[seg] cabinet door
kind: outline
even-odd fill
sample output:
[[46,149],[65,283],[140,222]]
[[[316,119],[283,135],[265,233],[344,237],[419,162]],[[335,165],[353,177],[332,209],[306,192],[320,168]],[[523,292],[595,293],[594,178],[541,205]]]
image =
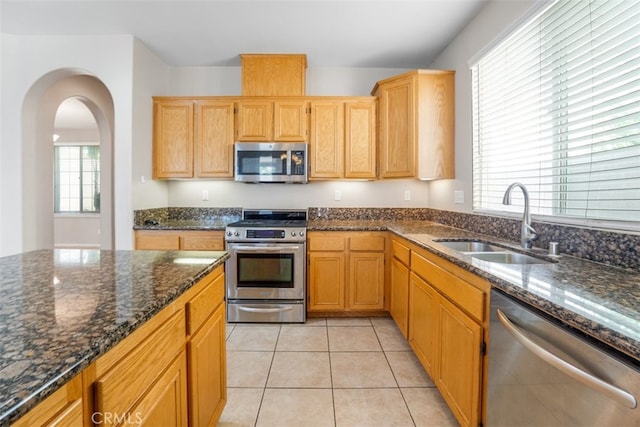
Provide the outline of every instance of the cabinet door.
[[380,87],[380,178],[410,178],[416,175],[416,161],[415,90],[415,85],[412,76],[391,82]]
[[439,311],[440,349],[438,373],[434,379],[440,391],[461,424],[465,426],[477,426],[480,418],[479,410],[480,406],[481,378],[482,365],[481,348],[483,333],[482,327],[463,312],[448,301],[442,298],[440,302]]
[[308,117],[307,112],[307,101],[294,100],[292,101],[275,101],[273,108],[274,119],[273,130],[273,137],[274,141],[287,142],[298,142],[307,140]]
[[226,337],[225,328],[225,305],[221,304],[218,308],[192,338],[188,343],[189,371],[190,423],[193,427],[215,425],[221,414],[226,402],[226,382],[225,341]]
[[358,179],[376,179],[376,173],[376,101],[369,102],[345,102],[345,158],[344,177]]
[[234,113],[234,105],[233,101],[210,100],[206,101],[196,101],[195,108],[195,173],[196,177],[213,177],[228,178],[233,176]]
[[268,100],[243,100],[238,103],[237,126],[237,141],[271,141],[273,138],[273,102]]
[[309,285],[308,287],[309,295],[308,311],[337,310],[343,310],[345,307],[345,252],[309,252],[308,256],[309,260]]
[[384,262],[385,256],[384,252],[367,253],[351,252],[349,256],[349,308],[357,310],[384,309]]
[[344,177],[344,103],[340,101],[312,101],[311,106],[311,129],[309,141],[310,147],[310,179],[338,179]]
[[[187,397],[187,368],[184,350],[173,362],[153,385],[127,414],[124,425],[136,425],[153,427],[164,425],[178,426],[188,426]],[[121,413],[116,415],[125,415]]]
[[407,338],[408,326],[409,292],[409,269],[394,257],[391,262],[391,270],[390,313],[395,322],[405,338]]
[[439,296],[437,292],[415,274],[411,273],[409,284],[410,299],[408,332],[410,345],[423,366],[432,378],[436,378],[437,366],[437,358],[439,322]]
[[153,164],[153,179],[174,178],[184,178],[193,177],[194,106],[192,100],[164,100],[154,102]]

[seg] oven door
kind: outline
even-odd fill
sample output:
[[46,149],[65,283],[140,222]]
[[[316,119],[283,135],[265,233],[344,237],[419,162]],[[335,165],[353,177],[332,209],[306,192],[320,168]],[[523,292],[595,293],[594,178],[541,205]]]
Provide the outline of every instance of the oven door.
[[301,243],[227,243],[227,251],[231,257],[226,261],[227,295],[228,300],[242,299],[261,300],[304,300],[305,272],[305,242]]

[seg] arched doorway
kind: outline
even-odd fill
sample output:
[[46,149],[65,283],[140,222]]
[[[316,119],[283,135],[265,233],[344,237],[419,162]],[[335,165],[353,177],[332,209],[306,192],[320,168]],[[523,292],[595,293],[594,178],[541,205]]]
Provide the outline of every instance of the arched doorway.
[[112,249],[114,245],[113,208],[113,141],[114,117],[113,99],[105,85],[96,77],[77,69],[61,69],[50,73],[40,78],[28,92],[23,105],[22,124],[23,141],[22,172],[23,251],[54,247],[54,151],[52,142],[56,114],[60,105],[67,99],[72,98],[79,100],[88,108],[95,119],[100,148],[100,181],[99,246],[103,249]]

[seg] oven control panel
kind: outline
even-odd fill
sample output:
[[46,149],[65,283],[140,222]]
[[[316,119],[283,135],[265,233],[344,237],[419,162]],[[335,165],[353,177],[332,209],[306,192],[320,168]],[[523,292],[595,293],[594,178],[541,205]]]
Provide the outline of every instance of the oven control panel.
[[228,242],[266,242],[270,241],[287,242],[304,242],[306,238],[306,228],[302,227],[268,228],[227,227],[225,234],[225,240]]
[[252,239],[281,239],[285,238],[285,230],[281,229],[277,230],[278,229],[246,229],[246,237]]

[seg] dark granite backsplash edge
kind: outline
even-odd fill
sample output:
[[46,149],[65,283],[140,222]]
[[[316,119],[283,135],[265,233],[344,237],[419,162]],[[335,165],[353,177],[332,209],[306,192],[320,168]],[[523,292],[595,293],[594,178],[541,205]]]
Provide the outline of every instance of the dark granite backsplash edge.
[[[534,247],[547,249],[550,242],[558,242],[560,253],[631,270],[640,271],[640,235],[621,232],[593,229],[575,226],[534,221],[532,225],[538,233],[538,238],[534,243]],[[519,242],[521,220],[517,219],[479,214],[448,211],[429,208],[351,208],[311,207],[307,211],[309,220],[367,220],[378,221],[419,220],[430,221],[514,242]],[[143,225],[145,220],[154,219],[161,223],[176,220],[208,221],[229,218],[229,222],[235,221],[241,216],[242,208],[190,208],[170,207],[134,211],[134,225]]]

